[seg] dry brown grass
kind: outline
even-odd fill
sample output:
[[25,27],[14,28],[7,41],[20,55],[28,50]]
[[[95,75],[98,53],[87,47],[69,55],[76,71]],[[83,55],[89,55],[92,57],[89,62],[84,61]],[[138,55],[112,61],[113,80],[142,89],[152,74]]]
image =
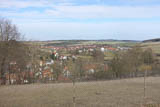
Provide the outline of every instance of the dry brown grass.
[[[133,79],[128,79],[118,80],[106,81],[90,82],[76,83],[76,107],[143,107],[142,104],[144,104],[143,93],[143,78],[137,78]],[[73,87],[71,83],[62,83],[58,84],[40,84],[24,85],[2,86],[0,88],[0,107],[73,107],[73,103],[72,99],[73,95]],[[150,77],[148,78],[147,79],[147,95],[146,102],[149,104],[160,104],[160,77]]]
[[156,53],[159,54],[160,52],[160,42],[148,42],[146,43],[142,43],[141,45],[144,49],[147,48],[151,48],[155,54]]

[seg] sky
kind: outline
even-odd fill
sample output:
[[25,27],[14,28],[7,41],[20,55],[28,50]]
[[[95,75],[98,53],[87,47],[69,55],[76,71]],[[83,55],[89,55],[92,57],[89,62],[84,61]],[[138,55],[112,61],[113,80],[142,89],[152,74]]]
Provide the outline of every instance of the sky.
[[143,40],[155,38],[160,38],[160,0],[0,0],[0,16],[12,20],[13,23],[17,25],[21,33],[24,34],[27,40],[58,40],[85,39],[90,40],[103,39],[107,39],[130,40]]

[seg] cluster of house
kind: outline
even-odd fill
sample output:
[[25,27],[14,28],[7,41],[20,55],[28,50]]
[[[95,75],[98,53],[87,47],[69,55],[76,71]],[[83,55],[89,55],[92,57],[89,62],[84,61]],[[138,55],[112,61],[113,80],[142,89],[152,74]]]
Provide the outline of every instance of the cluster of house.
[[[35,74],[36,77],[39,77],[39,79],[45,78],[47,81],[56,81],[54,80],[58,81],[62,81],[64,82],[71,81],[72,73],[73,72],[69,70],[67,66],[62,67],[60,74],[59,73],[57,78],[56,76],[57,76],[56,72],[53,71],[56,70],[52,67],[48,65],[44,65],[47,63],[43,62],[39,62],[44,64],[40,66],[42,67],[43,66],[44,66],[43,70],[41,67],[38,73],[37,71]],[[84,78],[88,78],[88,77],[96,72],[96,69],[101,65],[95,64],[89,63],[91,64],[87,64],[83,66],[84,67],[80,69],[83,69],[84,75],[85,75]],[[106,64],[107,65],[103,65],[102,68],[103,70],[107,71],[108,69],[108,65]],[[78,72],[80,71],[75,71]]]
[[42,49],[51,49],[56,51],[60,50],[71,51],[78,50],[79,53],[86,52],[91,52],[95,50],[96,49],[98,49],[103,52],[112,51],[127,50],[131,48],[127,47],[121,47],[119,46],[115,47],[108,45],[76,45],[74,46],[41,46]]
[[62,71],[57,75],[55,71],[54,73],[54,68],[52,68],[49,66],[44,66],[43,69],[41,68],[40,67],[39,71],[35,73],[35,77],[38,77],[38,79],[44,79],[48,81],[56,81],[54,80],[59,81],[70,81],[69,77],[71,76],[71,73],[69,72],[67,67],[65,67],[61,69]]
[[21,71],[21,70],[18,66],[16,62],[17,61],[12,61],[11,63],[10,61],[8,72],[5,73],[6,83],[7,84],[22,84],[29,83],[29,79],[32,78],[34,78],[34,73],[32,72],[28,69],[27,70],[27,66],[31,66],[29,64],[27,65],[25,70],[23,71]]
[[76,55],[72,54],[74,55],[61,55],[57,52],[56,51],[52,52],[51,50],[51,58],[50,62],[47,62],[47,64],[53,64],[54,62],[54,60],[62,61],[69,60],[69,59],[76,60],[77,59]]
[[[11,72],[6,74],[6,79],[8,83],[10,82],[12,84],[17,83],[17,81],[21,81],[21,83],[27,83],[29,82],[28,78],[33,78],[38,77],[39,79],[46,78],[49,80],[55,80],[54,68],[52,67],[51,69],[51,65],[55,63],[55,61],[59,61],[59,63],[63,63],[66,60],[73,59],[71,60],[75,60],[78,58],[74,55],[66,56],[57,54],[57,51],[62,49],[65,50],[71,51],[76,50],[80,53],[89,51],[90,52],[95,51],[93,50],[98,49],[103,52],[111,51],[126,50],[131,49],[127,47],[119,47],[121,46],[115,47],[117,48],[111,46],[105,45],[77,45],[75,46],[58,47],[54,46],[43,46],[40,48],[47,49],[52,49],[55,51],[51,53],[51,60],[47,61],[49,60],[40,61],[38,66],[39,66],[38,70],[36,73],[31,67],[31,65],[26,65],[29,66],[27,67],[32,69],[25,69],[27,70],[24,72]],[[71,79],[69,79],[72,73],[70,72],[66,66],[64,67],[63,67],[62,71],[58,78],[58,80],[68,81]],[[90,65],[85,65],[84,68],[86,75],[92,74],[94,73],[97,66],[98,65],[92,64],[88,64]],[[13,70],[18,71],[18,68],[16,66],[16,62],[11,62],[10,65],[12,66],[11,71]],[[108,69],[108,66],[106,65],[105,64],[104,69]]]

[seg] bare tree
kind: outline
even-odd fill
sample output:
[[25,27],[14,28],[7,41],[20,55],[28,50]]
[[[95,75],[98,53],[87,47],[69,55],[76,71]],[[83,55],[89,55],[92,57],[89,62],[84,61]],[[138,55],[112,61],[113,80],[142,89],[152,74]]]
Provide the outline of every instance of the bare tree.
[[22,66],[23,69],[26,61],[25,62],[25,57],[27,54],[27,50],[26,52],[27,46],[21,42],[19,41],[22,40],[22,36],[23,37],[18,30],[19,29],[15,26],[17,25],[12,24],[12,22],[10,20],[2,18],[0,18],[0,83],[2,84],[6,84],[6,73],[10,71],[9,68],[9,66],[12,61],[16,61],[19,65],[19,70]]
[[58,79],[61,74],[63,69],[62,70],[62,65],[59,61],[55,61],[55,62],[52,66],[51,64],[51,68],[53,68],[54,77],[56,81],[57,83],[58,81]]
[[94,60],[97,62],[103,62],[104,60],[104,53],[98,50],[95,50],[92,55]]
[[13,24],[12,23],[10,20],[2,18],[0,18],[0,41],[6,41],[15,40],[19,40],[23,37],[22,36],[18,30],[17,26]]

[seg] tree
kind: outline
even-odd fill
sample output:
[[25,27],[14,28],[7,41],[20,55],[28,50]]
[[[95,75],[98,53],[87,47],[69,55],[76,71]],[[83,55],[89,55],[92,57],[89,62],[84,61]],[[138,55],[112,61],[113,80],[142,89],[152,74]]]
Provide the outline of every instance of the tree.
[[151,65],[154,61],[153,52],[152,54],[152,49],[149,48],[147,49],[143,52],[143,57],[142,55],[143,59],[143,63],[145,63],[139,67],[139,70],[144,72],[144,101],[146,98],[146,88],[147,90],[146,79],[148,74],[149,73],[147,72],[152,70],[152,66]]
[[97,62],[103,62],[104,60],[104,53],[98,50],[93,51],[93,55],[92,53],[93,59]]
[[86,61],[80,58],[75,61],[76,67],[76,75],[75,73],[76,77],[77,77],[81,80],[83,79],[81,78],[85,76],[85,72],[84,68],[86,64]]
[[56,62],[52,65],[51,66],[52,70],[53,68],[53,75],[56,80],[57,82],[59,77],[62,73],[63,68],[62,70],[63,67],[62,64],[58,61],[54,61]]
[[0,52],[1,50],[0,55],[0,74],[1,84],[6,84],[6,73],[8,72],[10,73],[9,67],[11,62],[14,61],[16,62],[19,67],[19,69],[25,68],[24,66],[26,65],[27,59],[26,61],[26,56],[28,56],[27,51],[27,45],[23,44],[25,43],[20,42],[23,38],[23,37],[19,31],[18,30],[17,26],[13,24],[12,23],[10,20],[2,18],[0,18]]
[[113,59],[111,61],[110,65],[111,69],[113,72],[113,77],[118,78],[121,76],[121,72],[123,71],[122,67],[123,69],[123,62],[122,61],[123,57],[123,53],[122,53],[118,52],[120,53],[115,53],[115,55]]
[[149,65],[153,63],[154,62],[154,58],[153,54],[152,49],[148,48],[149,49],[144,50],[142,57],[143,57],[144,64],[148,64]]
[[136,47],[132,47],[134,48],[125,52],[120,52],[116,53],[110,64],[111,70],[112,70],[114,75],[116,76],[114,77],[134,77],[141,76],[142,73],[141,73],[139,68],[143,65],[147,65],[152,66],[150,65],[154,63],[154,59],[153,54],[151,49],[146,49],[144,50],[138,46],[134,46]]
[[137,76],[139,66],[143,64],[143,57],[142,59],[143,55],[143,51],[141,47],[140,49],[140,46],[137,46],[133,47],[133,49],[129,50],[127,54],[128,54],[128,63],[132,65],[131,69],[132,67],[132,72],[133,76],[132,74],[133,77]]

